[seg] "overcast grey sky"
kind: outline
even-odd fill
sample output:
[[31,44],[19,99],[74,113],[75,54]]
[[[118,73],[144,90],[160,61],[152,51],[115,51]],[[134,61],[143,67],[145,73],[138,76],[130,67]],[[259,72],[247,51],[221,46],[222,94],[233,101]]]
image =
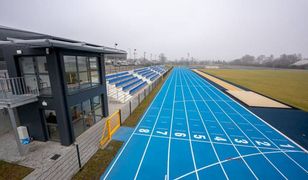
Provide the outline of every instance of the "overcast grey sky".
[[259,55],[263,54],[268,55],[273,54],[277,56],[283,53],[302,53],[303,57],[308,57],[308,0],[108,0],[0,0],[0,24],[2,25],[34,31],[113,47],[115,41],[120,45],[117,47],[125,50],[137,48],[138,55],[143,55],[143,51],[154,54],[165,53],[169,59],[187,57],[188,52],[194,57],[200,59],[223,59],[228,60],[240,57],[245,54]]

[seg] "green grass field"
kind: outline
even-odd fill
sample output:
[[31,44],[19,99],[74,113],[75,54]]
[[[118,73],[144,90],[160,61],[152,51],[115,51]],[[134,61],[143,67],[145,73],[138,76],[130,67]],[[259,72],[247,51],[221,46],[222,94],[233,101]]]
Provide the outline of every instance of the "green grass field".
[[242,86],[275,99],[303,110],[308,112],[308,71],[302,70],[250,70],[228,69],[201,69],[205,72]]
[[98,149],[98,150],[90,159],[84,166],[72,179],[75,180],[84,180],[88,179],[91,180],[99,180],[101,175],[102,175],[107,168],[108,166],[116,155],[119,150],[123,144],[123,142],[117,141],[112,140],[107,146],[106,148],[102,149]]
[[33,169],[19,165],[11,163],[10,163],[0,160],[0,180],[18,180],[22,179],[32,172],[33,170]]

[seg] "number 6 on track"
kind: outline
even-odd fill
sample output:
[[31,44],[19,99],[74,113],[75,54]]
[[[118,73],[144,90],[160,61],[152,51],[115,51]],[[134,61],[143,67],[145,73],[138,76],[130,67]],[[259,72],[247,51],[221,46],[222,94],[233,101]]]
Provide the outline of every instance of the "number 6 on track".
[[186,137],[186,134],[184,133],[175,133],[175,136],[180,137]]

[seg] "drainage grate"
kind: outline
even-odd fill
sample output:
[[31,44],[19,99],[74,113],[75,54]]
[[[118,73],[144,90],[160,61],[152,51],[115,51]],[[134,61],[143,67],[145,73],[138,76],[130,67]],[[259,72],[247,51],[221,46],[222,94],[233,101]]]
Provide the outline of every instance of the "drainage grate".
[[56,160],[62,155],[56,154],[54,155],[49,159]]

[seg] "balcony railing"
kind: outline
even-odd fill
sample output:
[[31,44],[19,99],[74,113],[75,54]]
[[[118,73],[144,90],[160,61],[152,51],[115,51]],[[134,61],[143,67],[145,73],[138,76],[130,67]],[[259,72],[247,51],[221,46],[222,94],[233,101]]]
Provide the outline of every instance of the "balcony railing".
[[27,86],[25,79],[22,77],[15,77],[13,78],[0,78],[0,106],[6,105],[17,104],[24,104],[27,102],[33,102],[33,100],[37,100],[37,96],[39,95],[39,91],[38,87],[34,85],[35,83],[30,84],[33,86]]

